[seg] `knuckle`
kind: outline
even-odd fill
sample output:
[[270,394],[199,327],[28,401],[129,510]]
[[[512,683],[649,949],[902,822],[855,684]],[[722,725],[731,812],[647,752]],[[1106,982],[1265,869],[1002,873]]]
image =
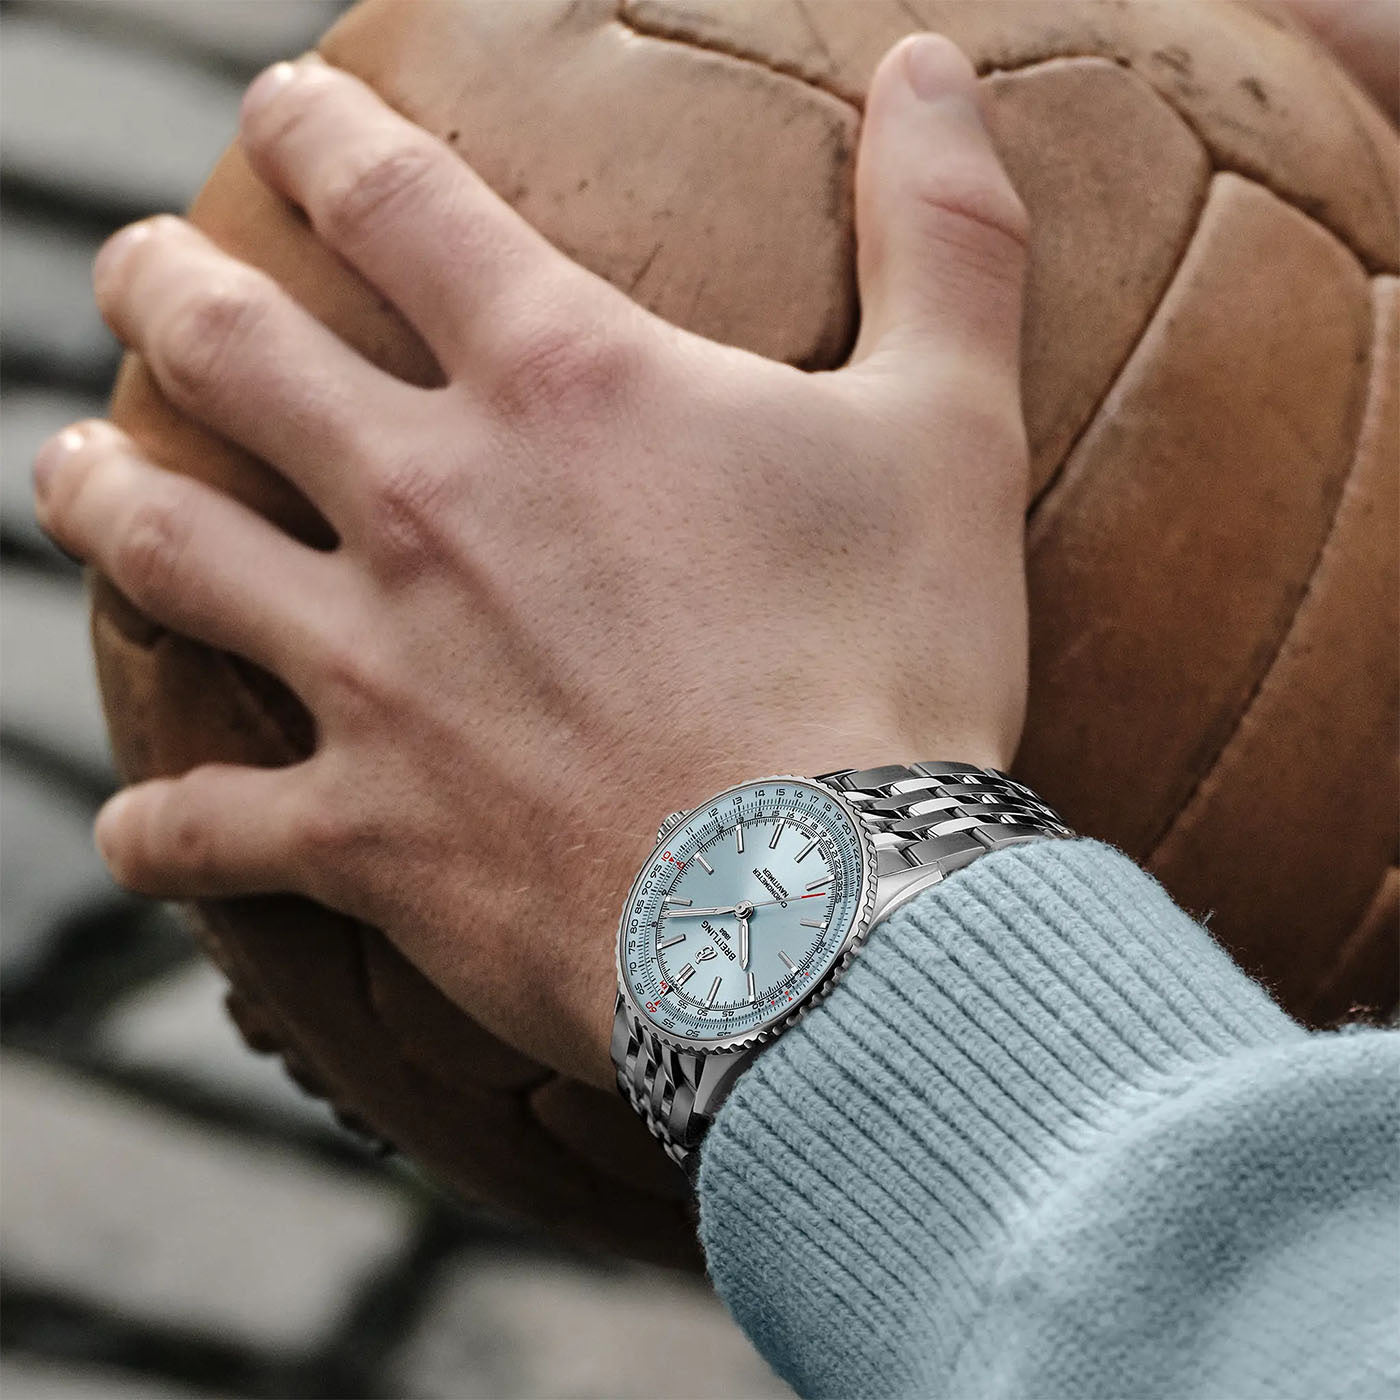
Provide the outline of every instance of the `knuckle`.
[[940,182],[919,192],[926,212],[928,235],[935,246],[951,254],[958,262],[988,272],[1019,274],[1028,250],[1030,227],[1027,209],[1004,174],[999,171],[958,181]]
[[347,640],[340,640],[328,646],[321,657],[319,666],[320,686],[327,712],[350,724],[363,723],[383,707],[385,690],[380,669],[370,648]]
[[144,500],[134,508],[116,538],[111,563],[114,580],[139,608],[157,604],[181,586],[190,529],[188,516],[167,492]]
[[166,813],[156,858],[159,867],[181,872],[192,887],[207,888],[220,874],[219,849],[214,828],[203,810],[194,810],[180,800],[180,788],[177,783],[166,803]]
[[353,821],[349,810],[342,804],[321,803],[300,814],[294,831],[300,859],[310,868],[324,870],[327,866],[335,864],[342,855],[354,846]]
[[441,177],[437,153],[425,145],[416,143],[397,146],[364,159],[330,181],[320,211],[321,230],[333,241],[353,242],[367,230],[426,199],[436,177]]
[[606,333],[600,329],[584,330],[566,320],[560,319],[525,330],[502,352],[494,384],[493,400],[498,411],[507,418],[534,417],[545,414],[571,415],[581,410],[592,412],[614,407],[627,397],[640,375],[641,349],[625,335]]
[[188,297],[172,314],[160,338],[157,351],[162,379],[179,397],[203,397],[222,378],[233,359],[255,333],[266,312],[266,298],[253,279],[238,278],[207,287]]
[[369,854],[380,844],[381,834],[365,806],[352,800],[324,801],[306,805],[298,814],[293,831],[294,859],[312,888],[337,889],[343,898],[346,882],[363,864]]
[[367,544],[372,557],[381,565],[394,569],[420,567],[426,558],[438,554],[448,532],[447,525],[456,496],[450,473],[421,459],[408,458],[383,469],[369,482],[367,505]]

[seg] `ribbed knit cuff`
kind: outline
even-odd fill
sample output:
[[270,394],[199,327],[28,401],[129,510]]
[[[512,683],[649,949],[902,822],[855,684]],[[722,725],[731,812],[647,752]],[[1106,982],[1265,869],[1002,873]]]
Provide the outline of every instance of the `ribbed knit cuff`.
[[[1093,841],[1035,843],[988,856],[924,894],[879,927],[832,996],[755,1060],[716,1119],[703,1149],[699,1180],[702,1240],[718,1291],[779,1372],[803,1393],[927,1393],[931,1377],[950,1375],[1016,1222],[1125,1114],[1146,1113],[1230,1055],[1304,1035],[1150,877],[1116,851]],[[916,1356],[901,1341],[913,1332],[926,1340]]]

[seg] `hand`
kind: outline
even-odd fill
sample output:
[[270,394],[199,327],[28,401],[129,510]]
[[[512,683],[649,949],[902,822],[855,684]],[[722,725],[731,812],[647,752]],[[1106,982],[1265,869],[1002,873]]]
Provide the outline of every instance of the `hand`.
[[741,970],[747,970],[749,965],[749,917],[740,917],[740,941],[739,964]]
[[935,756],[1004,765],[1022,726],[1026,662],[1022,529],[1027,463],[1018,398],[1018,330],[1025,216],[980,124],[971,67],[946,40],[903,42],[882,64],[869,97],[856,186],[863,326],[849,367],[811,374],[702,340],[659,321],[546,244],[454,155],[351,78],[312,58],[268,70],[247,94],[240,137],[251,165],[412,322],[441,363],[445,387],[424,390],[389,377],[351,351],[267,277],[228,257],[184,221],[165,216],[125,229],[102,250],[94,274],[101,312],[179,407],[281,470],[334,526],[338,547],[315,551],[205,485],[153,466],[136,442],[98,421],[58,434],[35,461],[42,524],[162,624],[248,658],[286,680],[316,717],[316,753],[280,771],[214,765],[124,791],[98,816],[97,843],[121,883],[175,898],[293,890],[376,924],[478,1022],[551,1065],[607,1086],[616,918],[660,814],[759,773],[820,771]]

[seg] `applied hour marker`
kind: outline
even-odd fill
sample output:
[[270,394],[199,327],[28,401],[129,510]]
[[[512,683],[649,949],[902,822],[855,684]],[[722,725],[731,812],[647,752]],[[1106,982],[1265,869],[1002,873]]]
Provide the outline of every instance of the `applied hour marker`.
[[717,976],[714,980],[705,1001],[706,1007],[713,1006],[719,992],[723,978]]
[[783,963],[787,966],[790,971],[795,972],[799,969],[797,966],[785,951],[779,950],[779,956]]
[[690,907],[693,903],[692,899],[669,896],[663,901],[667,907]]
[[663,941],[658,942],[657,947],[659,951],[665,950],[685,941],[686,935],[682,933]]
[[819,838],[813,837],[808,842],[796,855],[795,861],[800,863],[819,843]]
[[827,876],[807,884],[804,888],[808,891],[818,890],[830,883],[833,877],[830,873]]
[[736,840],[736,852],[742,854],[744,851],[744,835],[742,822],[736,824],[735,830]]
[[802,926],[815,929],[825,930],[827,927],[827,923],[823,921],[804,919],[800,921]]
[[678,987],[683,986],[694,974],[695,968],[690,964],[686,964],[676,976],[674,984]]
[[697,853],[693,858],[708,874],[713,874],[715,869],[707,862],[705,858]]
[[748,997],[751,1002],[756,1000],[756,986],[754,973],[750,970],[747,974],[747,989]]
[[777,845],[785,824],[785,821],[779,821],[770,840],[769,845],[770,849],[774,849]]

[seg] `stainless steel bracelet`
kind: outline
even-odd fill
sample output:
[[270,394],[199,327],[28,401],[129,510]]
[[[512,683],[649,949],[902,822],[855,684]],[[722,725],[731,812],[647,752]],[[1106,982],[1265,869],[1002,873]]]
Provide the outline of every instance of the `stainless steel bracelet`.
[[[877,896],[874,924],[926,888],[991,851],[1038,840],[1070,837],[1073,833],[1030,788],[999,770],[954,762],[925,762],[863,770],[837,770],[816,779],[841,793],[870,829],[876,854]],[[692,1173],[698,1163],[697,1148],[721,1103],[757,1050],[709,1054],[683,1050],[661,1041],[618,993],[611,1050],[621,1092],[673,1160]]]
[[841,792],[872,830],[881,890],[877,918],[885,917],[914,894],[991,851],[1035,840],[1070,837],[1073,833],[1033,790],[1000,770],[956,762],[932,761],[862,770],[840,770],[819,776],[817,780]]

